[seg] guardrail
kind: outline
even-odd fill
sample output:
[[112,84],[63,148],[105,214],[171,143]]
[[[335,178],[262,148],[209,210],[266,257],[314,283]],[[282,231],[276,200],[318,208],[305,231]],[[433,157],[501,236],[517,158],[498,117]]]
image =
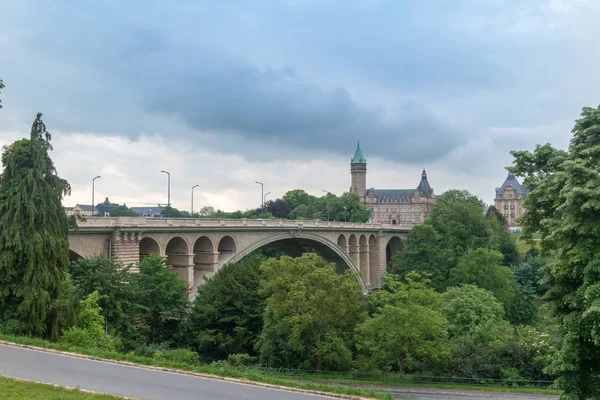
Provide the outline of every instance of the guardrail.
[[404,231],[412,229],[413,224],[403,224],[395,225],[391,224],[363,223],[332,221],[290,220],[246,219],[211,219],[189,218],[159,218],[137,217],[86,217],[85,221],[78,221],[79,228],[122,228],[133,227],[156,228],[192,228],[196,227],[219,228],[227,227],[234,228],[291,228],[298,229],[325,228],[339,230],[381,230],[379,229]]

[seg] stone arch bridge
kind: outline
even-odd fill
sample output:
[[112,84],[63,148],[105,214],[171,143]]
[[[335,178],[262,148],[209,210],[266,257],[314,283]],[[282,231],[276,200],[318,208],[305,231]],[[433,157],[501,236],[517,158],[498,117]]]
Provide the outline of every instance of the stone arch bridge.
[[350,269],[359,273],[358,280],[363,292],[379,287],[388,263],[394,253],[401,250],[403,240],[411,229],[412,225],[371,224],[338,222],[286,220],[180,219],[125,217],[89,217],[79,224],[79,230],[69,234],[71,260],[96,255],[104,255],[123,265],[132,264],[134,268],[145,256],[154,253],[164,256],[180,277],[188,282],[193,297],[197,286],[227,263],[238,261],[255,250],[268,245],[280,248],[287,255],[298,256],[306,252],[316,252],[329,261],[335,262],[339,272]]

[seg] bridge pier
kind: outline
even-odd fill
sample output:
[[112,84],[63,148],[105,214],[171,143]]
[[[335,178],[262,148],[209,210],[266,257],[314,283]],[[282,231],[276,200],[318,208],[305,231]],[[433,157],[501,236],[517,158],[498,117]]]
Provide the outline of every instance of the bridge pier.
[[370,277],[371,279],[370,268],[370,246],[367,244],[361,244],[360,247],[360,267],[361,275],[367,287],[371,288],[371,284]]

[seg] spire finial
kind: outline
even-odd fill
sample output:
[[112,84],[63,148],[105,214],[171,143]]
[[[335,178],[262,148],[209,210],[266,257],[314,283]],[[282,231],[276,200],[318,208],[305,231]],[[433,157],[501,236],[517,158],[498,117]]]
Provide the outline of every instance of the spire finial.
[[422,177],[422,179],[426,179],[427,178],[427,174],[425,168],[423,168]]

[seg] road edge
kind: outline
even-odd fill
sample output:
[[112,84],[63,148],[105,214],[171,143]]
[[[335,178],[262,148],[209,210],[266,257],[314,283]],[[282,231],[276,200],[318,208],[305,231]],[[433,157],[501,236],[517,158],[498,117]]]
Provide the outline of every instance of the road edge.
[[[143,369],[159,371],[210,379],[273,389],[290,392],[294,392],[324,396],[335,398],[351,400],[372,400],[372,398],[313,390],[297,388],[260,382],[243,379],[227,377],[172,368],[151,366],[127,361],[109,359],[77,353],[52,349],[0,340],[0,344],[13,347],[20,348],[72,357],[132,367]],[[44,384],[49,384],[44,382],[29,381]],[[7,378],[18,379],[13,377],[7,376]],[[102,394],[111,394],[109,393],[99,393]]]

